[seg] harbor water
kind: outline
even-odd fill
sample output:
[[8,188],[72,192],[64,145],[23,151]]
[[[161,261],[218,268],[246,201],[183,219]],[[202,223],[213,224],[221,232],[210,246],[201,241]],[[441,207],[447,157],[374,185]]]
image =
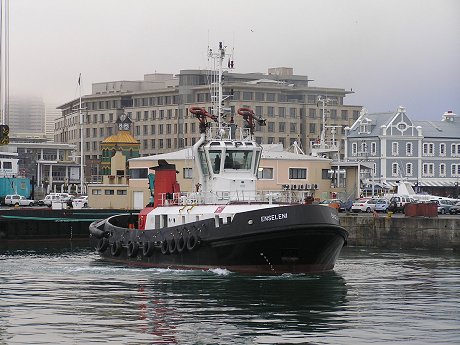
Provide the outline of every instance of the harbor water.
[[0,344],[88,344],[99,343],[122,344],[383,344],[458,344],[460,339],[460,254],[454,252],[392,251],[352,248],[344,248],[333,272],[311,275],[256,276],[238,274],[219,269],[211,271],[190,271],[140,268],[119,266],[103,262],[93,250],[84,246],[79,248],[11,250],[0,251]]

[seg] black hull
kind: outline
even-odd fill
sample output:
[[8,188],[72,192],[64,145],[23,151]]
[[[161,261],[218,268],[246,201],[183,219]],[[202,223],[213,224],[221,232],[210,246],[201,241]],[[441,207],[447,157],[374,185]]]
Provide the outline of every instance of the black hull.
[[295,273],[318,272],[332,270],[348,235],[347,231],[339,226],[337,212],[329,207],[314,205],[295,205],[245,212],[236,215],[230,224],[221,224],[217,227],[213,219],[157,230],[140,230],[128,228],[128,215],[119,215],[90,225],[91,242],[103,257],[111,261],[139,266],[187,269],[201,269],[224,268],[234,272],[278,274],[283,273]]

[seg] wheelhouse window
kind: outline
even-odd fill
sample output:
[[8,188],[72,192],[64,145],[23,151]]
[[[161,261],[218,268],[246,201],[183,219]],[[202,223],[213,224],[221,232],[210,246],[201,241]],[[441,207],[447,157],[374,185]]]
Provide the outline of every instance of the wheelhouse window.
[[306,179],[307,177],[307,169],[303,168],[289,168],[289,179]]
[[253,151],[245,150],[246,151],[236,150],[226,150],[224,164],[224,169],[248,170],[250,170],[252,163]]
[[199,151],[199,158],[200,164],[202,171],[203,175],[209,175],[209,172],[206,160],[205,155],[203,151]]
[[212,169],[214,174],[219,174],[221,169],[221,161],[222,151],[220,150],[210,150],[209,153],[209,158],[211,163]]

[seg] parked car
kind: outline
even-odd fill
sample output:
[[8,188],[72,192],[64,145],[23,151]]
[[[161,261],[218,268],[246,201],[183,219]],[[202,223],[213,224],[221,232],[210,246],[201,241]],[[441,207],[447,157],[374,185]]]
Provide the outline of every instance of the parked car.
[[416,201],[412,198],[408,196],[392,196],[390,200],[390,204],[388,208],[388,211],[395,212],[404,212],[405,205],[408,203],[412,203]]
[[329,200],[324,200],[319,203],[321,205],[323,205],[335,208],[339,211],[337,212],[344,212],[345,210],[345,205],[341,200],[337,199],[327,199]]
[[374,211],[375,209],[377,199],[359,199],[352,203],[353,204],[351,208],[352,212],[365,212],[369,213]]
[[438,213],[443,214],[450,213],[450,209],[454,206],[453,202],[449,200],[438,199],[436,200],[431,200],[431,202],[433,202],[437,204],[437,207]]
[[72,196],[70,194],[66,193],[52,193],[47,195],[46,195],[44,199],[39,202],[39,204],[41,204],[51,207],[53,202],[58,202],[67,203]]
[[376,201],[375,210],[377,212],[387,212],[390,204],[389,200],[385,199],[379,199]]
[[35,200],[27,199],[26,197],[19,195],[15,194],[13,195],[6,195],[5,198],[5,202],[4,200],[5,205],[14,206],[32,206],[36,204]]
[[79,196],[81,197],[74,198],[72,201],[72,207],[77,209],[80,208],[84,208],[88,207],[88,196]]
[[457,202],[449,209],[449,213],[452,214],[459,214],[460,212],[460,201]]

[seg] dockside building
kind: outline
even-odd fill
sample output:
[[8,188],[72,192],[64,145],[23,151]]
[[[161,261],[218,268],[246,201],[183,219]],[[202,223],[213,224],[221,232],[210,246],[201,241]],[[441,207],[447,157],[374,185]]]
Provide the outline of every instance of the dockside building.
[[[93,84],[91,94],[82,97],[85,168],[85,176],[102,174],[100,166],[102,156],[101,143],[106,137],[117,134],[120,116],[124,114],[132,120],[132,135],[140,143],[140,156],[145,156],[171,152],[193,145],[199,138],[198,120],[187,110],[193,106],[204,107],[211,112],[210,71],[204,70],[183,70],[178,74],[147,74],[142,81],[114,81]],[[256,129],[256,141],[262,144],[282,144],[286,149],[296,141],[308,154],[310,143],[319,140],[322,128],[322,105],[318,103],[318,99],[325,100],[325,110],[326,126],[339,126],[336,137],[343,152],[345,133],[344,128],[353,124],[359,115],[362,106],[345,104],[345,97],[352,92],[341,88],[328,88],[312,86],[307,76],[295,75],[290,67],[269,69],[268,74],[258,73],[224,73],[224,108],[231,114],[235,114],[238,108],[243,107],[252,108],[256,114],[266,119],[266,126]],[[63,115],[55,121],[55,142],[74,144],[79,149],[81,139],[80,134],[79,99],[74,99],[60,106]],[[235,116],[236,124],[243,125],[242,118]]]

